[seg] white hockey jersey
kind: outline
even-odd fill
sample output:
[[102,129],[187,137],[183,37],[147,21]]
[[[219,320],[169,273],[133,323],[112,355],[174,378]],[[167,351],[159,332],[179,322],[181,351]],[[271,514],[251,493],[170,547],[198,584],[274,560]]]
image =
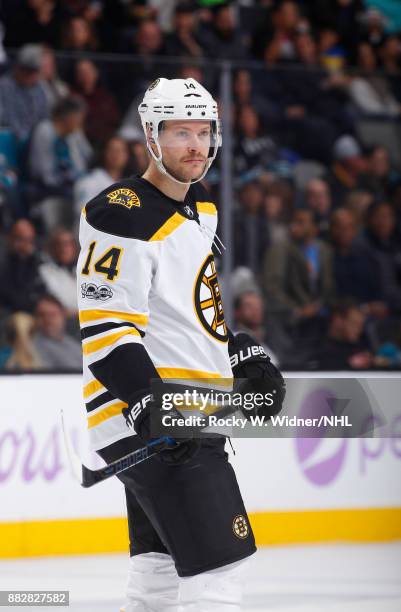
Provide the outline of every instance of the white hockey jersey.
[[[128,405],[103,385],[92,373],[95,366],[119,347],[131,343],[143,344],[161,379],[231,379],[232,375],[227,346],[228,338],[214,260],[211,248],[217,224],[216,205],[208,200],[206,191],[198,184],[191,186],[184,203],[172,200],[143,178],[138,177],[119,182],[104,191],[87,204],[81,215],[80,228],[81,251],[78,263],[78,294],[83,356],[84,392],[91,446],[97,450],[133,433],[127,426],[121,410]],[[130,363],[133,371],[140,364]]]

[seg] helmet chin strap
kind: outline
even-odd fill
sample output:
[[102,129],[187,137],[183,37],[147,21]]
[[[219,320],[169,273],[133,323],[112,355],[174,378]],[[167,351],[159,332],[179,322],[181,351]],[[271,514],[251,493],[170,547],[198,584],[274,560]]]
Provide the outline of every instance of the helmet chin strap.
[[153,142],[157,148],[158,157],[154,152],[149,142],[146,140],[147,147],[152,157],[155,162],[157,167],[160,172],[172,180],[176,183],[182,185],[189,185],[194,184],[202,180],[205,176],[214,160],[215,154],[212,158],[208,158],[205,164],[205,167],[200,177],[196,179],[192,179],[188,181],[181,181],[168,172],[166,168],[163,163],[162,157],[162,153],[160,145],[158,139],[152,138]]

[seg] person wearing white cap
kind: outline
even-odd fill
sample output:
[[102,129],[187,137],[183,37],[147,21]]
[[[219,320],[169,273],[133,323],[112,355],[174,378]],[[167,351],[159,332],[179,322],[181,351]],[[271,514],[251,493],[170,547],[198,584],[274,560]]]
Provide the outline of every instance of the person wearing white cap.
[[0,80],[0,127],[9,128],[20,141],[24,141],[28,138],[32,128],[49,115],[49,106],[44,89],[40,80],[41,78],[42,49],[40,45],[28,44],[19,49],[12,71],[3,76]]

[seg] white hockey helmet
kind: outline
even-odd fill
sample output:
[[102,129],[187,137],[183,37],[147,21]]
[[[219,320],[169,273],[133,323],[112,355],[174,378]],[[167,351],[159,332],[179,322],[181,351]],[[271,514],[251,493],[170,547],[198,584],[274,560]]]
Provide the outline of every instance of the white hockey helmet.
[[[146,91],[142,102],[138,108],[146,140],[147,147],[159,170],[173,180],[181,184],[188,184],[188,182],[180,181],[171,175],[163,164],[162,153],[159,141],[159,127],[162,122],[168,120],[208,120],[211,124],[211,143],[205,169],[199,178],[189,181],[189,183],[195,183],[203,179],[215,159],[218,148],[222,142],[220,122],[218,116],[217,104],[209,92],[193,78],[183,79],[173,79],[159,78],[154,81]],[[149,141],[149,130],[151,135],[152,143],[156,147],[157,155],[153,150]]]

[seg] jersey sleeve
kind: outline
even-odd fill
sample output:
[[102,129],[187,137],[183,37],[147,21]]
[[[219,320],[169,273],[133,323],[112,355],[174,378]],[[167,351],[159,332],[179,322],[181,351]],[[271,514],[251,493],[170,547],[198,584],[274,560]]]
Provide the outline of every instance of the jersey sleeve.
[[141,240],[125,236],[120,236],[97,229],[86,222],[85,215],[82,220],[80,233],[81,251],[77,267],[79,315],[84,363],[96,379],[111,392],[113,396],[127,402],[141,389],[148,387],[151,379],[159,377],[142,343],[142,339],[146,333],[149,316],[148,300],[153,277],[157,268],[158,243]]

